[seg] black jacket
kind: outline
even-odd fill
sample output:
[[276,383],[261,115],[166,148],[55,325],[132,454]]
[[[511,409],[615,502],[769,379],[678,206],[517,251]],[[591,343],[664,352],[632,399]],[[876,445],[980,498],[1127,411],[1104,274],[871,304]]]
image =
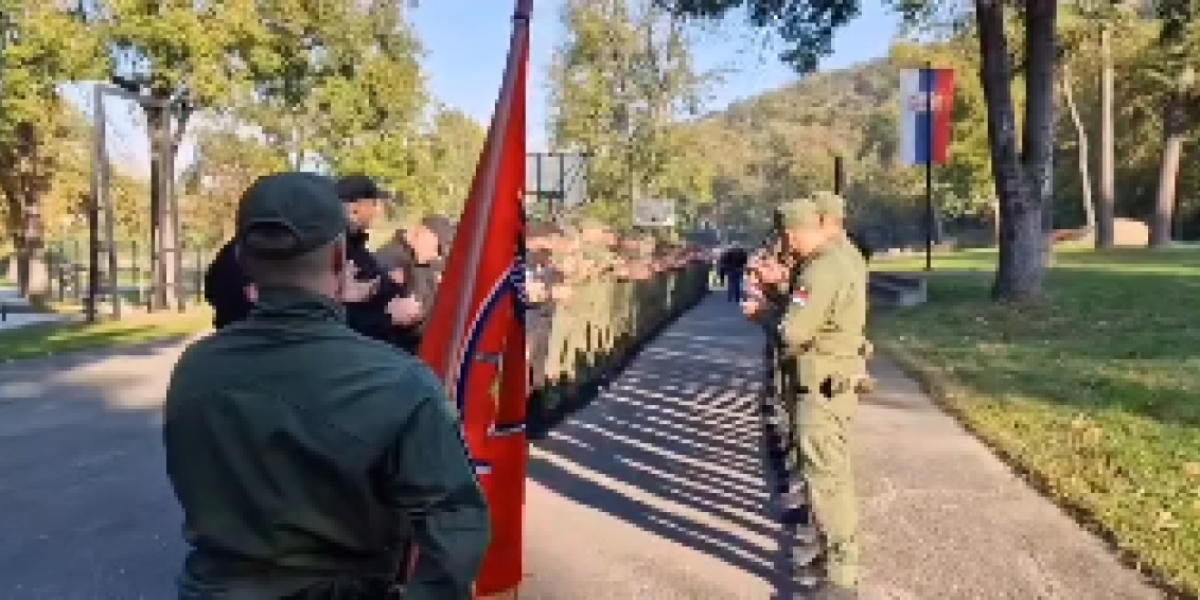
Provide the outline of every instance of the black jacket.
[[425,318],[431,309],[437,293],[439,272],[435,264],[418,264],[413,249],[404,242],[392,248],[388,261],[382,267],[388,270],[401,270],[405,278],[402,287],[402,295],[412,295],[420,304],[424,315],[420,322],[410,327],[397,329],[393,331],[391,340],[394,344],[411,353],[415,354],[419,348],[420,342],[426,326]]
[[403,287],[392,280],[387,271],[376,259],[367,246],[368,234],[360,230],[347,233],[346,256],[347,260],[354,263],[358,269],[357,279],[361,281],[378,280],[379,284],[377,292],[365,302],[345,303],[347,324],[356,331],[366,336],[383,341],[392,341],[395,329],[385,307],[392,299],[406,295]]
[[235,242],[231,240],[222,247],[208,267],[204,277],[204,298],[214,310],[213,325],[216,330],[246,318],[253,306],[245,294],[245,288],[251,284],[237,260]]
[[[367,234],[363,232],[350,232],[347,236],[347,259],[355,263],[359,269],[358,279],[365,281],[378,278],[379,288],[375,295],[365,302],[345,304],[347,325],[364,336],[384,341],[392,341],[395,331],[385,307],[391,299],[405,295],[403,288],[392,281],[367,248]],[[252,283],[237,260],[235,241],[229,241],[219,252],[205,273],[204,294],[207,301],[214,309],[214,328],[220,329],[228,325],[245,319],[254,305],[245,297],[245,288]]]

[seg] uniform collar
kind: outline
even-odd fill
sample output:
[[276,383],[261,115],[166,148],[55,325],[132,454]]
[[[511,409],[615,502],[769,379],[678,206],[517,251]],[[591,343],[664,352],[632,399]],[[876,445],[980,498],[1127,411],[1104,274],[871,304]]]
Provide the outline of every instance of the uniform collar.
[[261,288],[252,316],[260,318],[295,318],[311,320],[330,320],[342,322],[345,318],[344,308],[333,299],[314,292],[298,288],[278,287],[276,288]]

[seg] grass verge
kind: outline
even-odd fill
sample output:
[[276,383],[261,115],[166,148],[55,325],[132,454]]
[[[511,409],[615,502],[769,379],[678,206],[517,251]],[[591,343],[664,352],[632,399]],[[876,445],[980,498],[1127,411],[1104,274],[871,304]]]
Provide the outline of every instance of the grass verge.
[[211,311],[203,309],[196,309],[181,314],[176,312],[135,315],[129,316],[117,321],[103,321],[92,324],[76,321],[36,324],[8,330],[0,330],[0,362],[22,359],[52,356],[70,352],[93,349],[128,346],[168,340],[181,340],[206,330],[211,326]]
[[[1047,282],[1047,301],[1034,306],[999,305],[987,300],[996,254],[983,251],[937,256],[929,285],[929,303],[915,309],[878,314],[872,324],[874,338],[920,378],[945,407],[1039,487],[1111,541],[1134,563],[1186,597],[1200,597],[1200,323],[1195,306],[1200,295],[1200,253],[1195,250],[1089,252],[1059,251]],[[918,269],[918,261],[880,263],[883,270]]]

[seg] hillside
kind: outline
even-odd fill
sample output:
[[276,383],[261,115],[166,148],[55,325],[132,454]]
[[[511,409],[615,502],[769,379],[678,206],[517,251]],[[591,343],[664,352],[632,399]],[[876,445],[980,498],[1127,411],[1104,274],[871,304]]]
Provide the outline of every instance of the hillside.
[[863,185],[887,172],[907,189],[912,169],[896,170],[889,165],[898,145],[898,71],[884,59],[844,69],[816,74],[782,88],[729,105],[728,109],[710,114],[690,125],[699,132],[715,170],[714,193],[722,220],[739,228],[758,229],[765,221],[766,210],[783,200],[815,190],[833,188],[834,155],[843,155],[852,188],[849,195],[855,198],[856,218],[865,220]]

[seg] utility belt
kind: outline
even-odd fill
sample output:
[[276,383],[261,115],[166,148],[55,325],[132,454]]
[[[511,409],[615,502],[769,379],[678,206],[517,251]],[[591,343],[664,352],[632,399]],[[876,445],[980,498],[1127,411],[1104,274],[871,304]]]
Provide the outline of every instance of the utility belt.
[[784,356],[784,366],[790,376],[792,389],[795,393],[803,395],[819,392],[827,398],[851,392],[858,394],[871,393],[875,388],[875,381],[869,374],[866,366],[867,360],[873,353],[873,346],[865,339],[855,354],[822,352],[816,343],[807,345],[798,353]]

